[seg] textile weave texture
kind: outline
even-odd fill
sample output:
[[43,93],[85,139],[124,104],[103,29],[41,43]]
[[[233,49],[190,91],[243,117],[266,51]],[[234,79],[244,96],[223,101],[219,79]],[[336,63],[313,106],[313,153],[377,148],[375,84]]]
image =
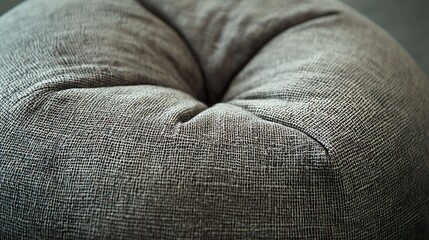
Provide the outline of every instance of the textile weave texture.
[[429,81],[405,51],[387,34],[368,20],[341,3],[329,0],[236,0],[232,1],[162,0],[29,0],[0,18],[0,239],[424,239],[429,234]]

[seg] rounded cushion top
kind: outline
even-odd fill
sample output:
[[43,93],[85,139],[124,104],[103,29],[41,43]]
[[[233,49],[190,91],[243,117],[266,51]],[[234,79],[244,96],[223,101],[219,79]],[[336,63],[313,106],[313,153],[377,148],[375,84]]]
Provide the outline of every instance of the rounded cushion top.
[[90,0],[34,0],[25,2],[0,18],[0,206],[0,238],[188,238],[245,239],[330,238],[347,239],[423,237],[429,232],[429,81],[404,50],[382,30],[344,5],[331,0],[208,1],[186,0]]

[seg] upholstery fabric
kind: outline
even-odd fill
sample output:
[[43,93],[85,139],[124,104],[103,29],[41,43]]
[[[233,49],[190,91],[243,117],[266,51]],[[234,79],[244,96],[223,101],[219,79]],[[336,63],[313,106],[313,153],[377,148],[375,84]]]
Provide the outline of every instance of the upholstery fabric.
[[331,0],[236,0],[232,1],[162,0],[29,0],[0,17],[0,239],[314,239],[422,239],[428,236],[429,215],[429,81],[405,51],[385,32],[346,6]]

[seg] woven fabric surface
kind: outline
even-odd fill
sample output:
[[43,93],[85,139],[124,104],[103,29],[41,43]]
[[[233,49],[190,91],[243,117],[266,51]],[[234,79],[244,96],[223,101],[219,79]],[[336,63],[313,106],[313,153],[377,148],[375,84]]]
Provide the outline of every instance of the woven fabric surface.
[[30,0],[0,17],[0,239],[425,239],[429,230],[429,81],[405,51],[385,32],[346,6],[331,0],[209,1],[185,0],[90,0]]

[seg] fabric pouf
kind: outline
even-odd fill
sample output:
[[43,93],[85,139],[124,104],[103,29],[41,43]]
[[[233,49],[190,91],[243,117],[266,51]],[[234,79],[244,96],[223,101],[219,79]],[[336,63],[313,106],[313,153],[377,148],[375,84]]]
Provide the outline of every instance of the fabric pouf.
[[429,235],[429,82],[407,53],[385,32],[343,4],[329,0],[240,0],[226,1],[168,0],[29,0],[0,17],[0,239],[352,239],[423,239]]

